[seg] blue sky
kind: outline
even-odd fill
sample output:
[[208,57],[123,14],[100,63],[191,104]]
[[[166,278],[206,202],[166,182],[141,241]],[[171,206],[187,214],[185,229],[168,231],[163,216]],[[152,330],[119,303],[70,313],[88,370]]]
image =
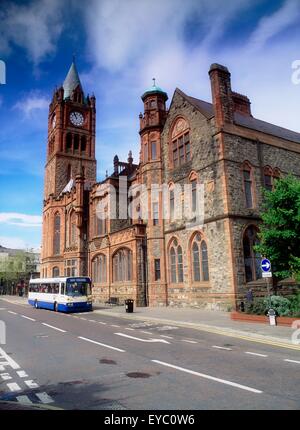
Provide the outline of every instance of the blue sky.
[[252,113],[256,117],[300,132],[299,118],[300,87],[292,83],[292,63],[300,58],[300,0],[184,0],[90,0],[86,2],[74,0],[49,0],[9,1],[1,0],[0,23],[0,59],[6,61],[6,84],[0,86],[0,245],[22,248],[40,247],[44,165],[45,161],[48,105],[54,88],[62,84],[75,52],[77,65],[85,93],[95,93],[97,100],[97,142],[98,180],[102,179],[107,168],[111,172],[113,156],[118,153],[121,159],[126,159],[130,148],[137,162],[139,154],[138,116],[142,108],[141,95],[152,83],[152,77],[156,77],[157,84],[167,91],[170,100],[176,87],[195,97],[211,101],[210,86],[207,72],[211,63],[216,62],[226,65],[231,70],[233,90],[249,95],[252,105]]

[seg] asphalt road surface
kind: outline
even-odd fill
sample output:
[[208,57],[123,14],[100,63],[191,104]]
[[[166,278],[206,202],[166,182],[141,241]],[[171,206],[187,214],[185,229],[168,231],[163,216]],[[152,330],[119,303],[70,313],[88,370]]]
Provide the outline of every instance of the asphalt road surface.
[[6,324],[6,344],[0,346],[0,400],[14,402],[19,406],[38,405],[48,409],[151,410],[169,409],[173,410],[256,409],[300,409],[300,353],[296,350],[247,341],[192,329],[101,315],[94,312],[68,315],[45,310],[35,309],[28,305],[14,304],[0,300],[0,319]]

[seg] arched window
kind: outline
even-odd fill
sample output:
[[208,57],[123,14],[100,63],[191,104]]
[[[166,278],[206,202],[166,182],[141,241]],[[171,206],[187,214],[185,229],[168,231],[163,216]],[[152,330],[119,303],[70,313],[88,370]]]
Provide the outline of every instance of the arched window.
[[78,153],[79,151],[79,135],[75,134],[74,137],[74,153]]
[[244,263],[246,279],[246,282],[254,281],[262,277],[261,272],[260,264],[261,260],[261,256],[258,252],[253,249],[255,245],[259,244],[259,240],[257,236],[258,230],[257,226],[251,225],[245,230],[243,240]]
[[209,281],[209,277],[208,254],[206,241],[203,238],[199,232],[194,236],[191,247],[192,275],[193,282]]
[[246,161],[243,165],[243,180],[245,197],[246,205],[247,208],[253,208],[253,181],[252,170],[251,165],[247,162]]
[[53,267],[52,272],[52,276],[53,278],[58,277],[59,277],[59,267]]
[[106,261],[106,257],[104,254],[100,254],[92,260],[92,274],[93,282],[98,283],[105,283],[107,282]]
[[275,183],[274,184],[274,180],[280,178],[280,170],[277,168],[273,169],[269,166],[265,166],[264,169],[264,183],[265,189],[269,191],[273,191]]
[[73,210],[70,216],[70,246],[74,246],[77,245],[77,231],[76,218],[76,214],[74,210]]
[[178,243],[177,239],[173,239],[173,240],[169,249],[169,256],[170,278],[170,282],[173,283],[182,283],[184,279],[183,272],[183,258],[182,249],[180,245]]
[[70,133],[69,132],[66,136],[66,152],[72,152],[72,134]]
[[190,137],[189,125],[185,119],[179,117],[176,121],[172,129],[171,141],[171,164],[175,167],[182,165],[191,160]]
[[147,141],[144,145],[144,163],[148,162],[148,144]]
[[55,214],[54,219],[54,233],[53,250],[55,255],[60,254],[60,229],[61,227],[60,216],[59,214]]
[[108,209],[106,205],[104,208],[102,206],[98,212],[96,209],[95,218],[95,236],[102,236],[107,234],[108,214]]
[[87,137],[83,136],[81,138],[81,152],[86,152],[86,138]]
[[175,207],[175,199],[174,188],[171,186],[169,190],[169,206],[170,220],[172,220],[174,219]]
[[113,282],[117,282],[130,281],[132,280],[132,251],[127,248],[122,248],[114,254],[113,259]]

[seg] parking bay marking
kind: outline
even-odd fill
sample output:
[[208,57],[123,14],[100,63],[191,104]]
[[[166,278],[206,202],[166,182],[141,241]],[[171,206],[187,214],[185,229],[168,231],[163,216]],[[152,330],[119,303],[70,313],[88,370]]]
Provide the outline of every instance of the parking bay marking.
[[254,389],[254,388],[239,384],[226,380],[218,378],[205,374],[194,371],[187,369],[168,363],[157,360],[152,360],[152,362],[181,371],[187,373],[207,379],[222,383],[226,385],[228,385],[258,394],[263,393],[261,390]]
[[163,339],[148,339],[148,340],[135,337],[122,333],[113,333],[116,335],[128,338],[139,341],[149,343],[153,343],[157,342],[169,344],[169,342]]

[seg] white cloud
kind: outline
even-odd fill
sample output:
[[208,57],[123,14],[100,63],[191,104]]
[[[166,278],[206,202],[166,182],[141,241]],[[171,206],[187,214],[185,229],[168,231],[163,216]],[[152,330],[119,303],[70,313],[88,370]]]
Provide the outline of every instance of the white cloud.
[[264,17],[260,20],[259,24],[249,39],[248,48],[253,49],[259,49],[264,48],[266,43],[273,37],[282,31],[286,29],[299,22],[300,14],[300,7],[299,0],[287,0],[282,6],[281,8],[269,16]]
[[23,239],[19,237],[4,236],[0,236],[0,245],[6,248],[15,249],[28,250],[32,250],[35,252],[40,252],[41,248],[39,244],[33,243],[29,243]]
[[49,106],[49,99],[46,97],[34,92],[31,92],[31,93],[21,100],[16,103],[13,107],[13,109],[18,109],[22,111],[25,116],[26,117],[30,117],[35,111],[40,110],[47,110]]
[[42,223],[42,217],[37,215],[32,215],[17,213],[12,212],[10,213],[0,213],[0,223],[1,223],[18,226],[21,227],[41,227]]
[[9,51],[14,44],[25,49],[31,61],[36,65],[47,55],[55,53],[56,47],[56,42],[62,31],[62,9],[64,2],[57,0],[34,0],[26,4],[10,4],[0,12],[0,18],[2,23],[0,47],[2,52]]

